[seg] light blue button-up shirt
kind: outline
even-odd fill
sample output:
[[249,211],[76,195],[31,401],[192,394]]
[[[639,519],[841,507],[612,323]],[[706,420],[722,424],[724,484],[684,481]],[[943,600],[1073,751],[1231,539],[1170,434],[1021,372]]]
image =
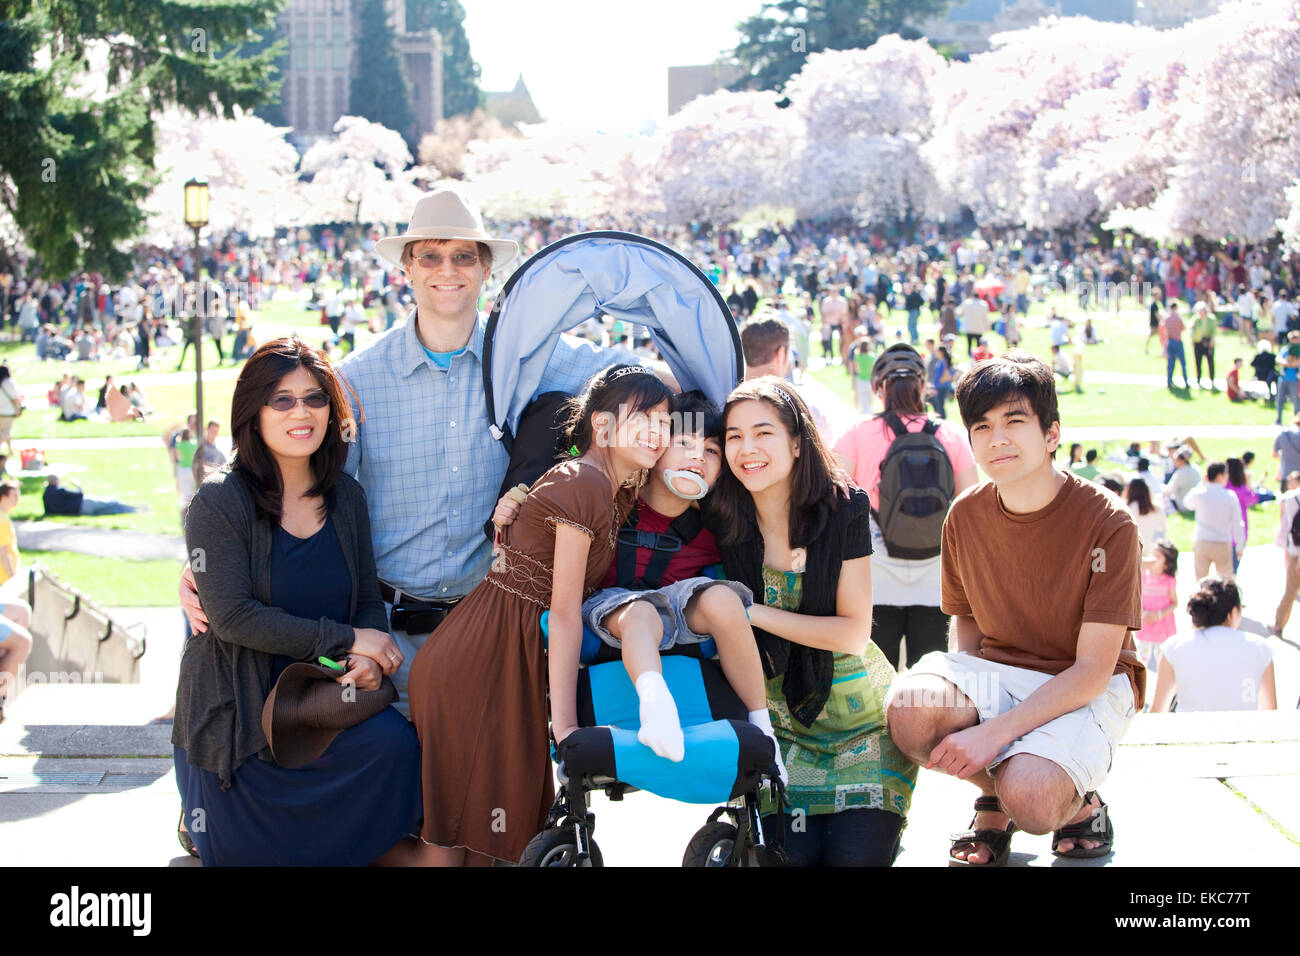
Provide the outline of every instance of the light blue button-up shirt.
[[[355,442],[351,444],[345,470],[359,480],[367,494],[377,572],[382,580],[403,591],[429,600],[462,597],[482,580],[491,562],[491,545],[481,529],[495,505],[510,460],[504,446],[490,434],[481,365],[486,319],[480,315],[465,351],[452,356],[445,371],[430,358],[417,337],[414,312],[404,323],[386,332],[364,348],[347,356],[337,370],[355,393],[365,413]],[[632,354],[561,337],[538,390],[576,393],[592,375],[611,364],[637,362]]]

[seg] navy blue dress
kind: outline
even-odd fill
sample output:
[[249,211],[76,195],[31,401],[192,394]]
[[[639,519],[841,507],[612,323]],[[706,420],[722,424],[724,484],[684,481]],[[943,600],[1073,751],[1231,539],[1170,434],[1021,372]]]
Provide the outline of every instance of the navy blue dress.
[[[184,749],[174,746],[176,773],[188,830],[204,865],[367,865],[417,829],[422,813],[419,742],[412,724],[390,706],[375,716],[338,734],[319,760],[299,769],[288,769],[252,756],[235,769],[229,791],[223,791],[217,774],[188,765]],[[348,620],[352,584],[332,519],[328,521],[310,539],[298,539],[280,527],[275,530],[271,559],[271,602],[292,615],[313,619]],[[273,657],[272,681],[294,660],[278,654]]]

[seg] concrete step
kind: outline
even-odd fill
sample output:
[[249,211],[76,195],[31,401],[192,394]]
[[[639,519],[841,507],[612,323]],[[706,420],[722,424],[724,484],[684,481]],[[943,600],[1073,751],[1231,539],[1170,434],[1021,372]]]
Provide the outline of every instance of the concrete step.
[[151,723],[171,707],[175,691],[160,686],[140,684],[29,685],[6,709],[6,721],[0,725],[0,756],[95,757],[172,757],[171,723]]

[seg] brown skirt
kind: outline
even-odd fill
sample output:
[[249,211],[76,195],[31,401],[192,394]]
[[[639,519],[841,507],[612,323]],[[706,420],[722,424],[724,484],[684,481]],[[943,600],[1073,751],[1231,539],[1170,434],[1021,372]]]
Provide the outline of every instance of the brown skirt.
[[541,606],[485,582],[469,594],[423,644],[412,665],[409,683],[410,715],[421,742],[424,815],[421,838],[433,845],[465,848],[498,859],[517,862],[530,839],[543,828],[555,795],[549,750],[546,661],[540,626]]

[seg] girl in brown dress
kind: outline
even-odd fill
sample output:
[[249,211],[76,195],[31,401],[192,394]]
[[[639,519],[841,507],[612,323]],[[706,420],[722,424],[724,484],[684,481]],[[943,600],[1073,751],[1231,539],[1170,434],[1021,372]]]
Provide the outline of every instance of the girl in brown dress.
[[[553,733],[558,743],[577,727],[576,690],[581,638],[581,602],[597,589],[614,555],[617,533],[633,503],[643,472],[654,465],[668,441],[668,387],[645,368],[624,366],[600,373],[573,403],[568,435],[579,455],[552,468],[533,485],[513,524],[503,531],[495,561],[485,580],[463,599],[421,648],[412,665],[409,686],[410,713],[423,750],[423,841],[444,851],[436,855],[439,865],[489,864],[493,859],[517,861],[531,838],[543,828],[554,797],[547,733],[547,689],[549,672]],[[549,659],[543,645],[539,616],[549,607]]]

